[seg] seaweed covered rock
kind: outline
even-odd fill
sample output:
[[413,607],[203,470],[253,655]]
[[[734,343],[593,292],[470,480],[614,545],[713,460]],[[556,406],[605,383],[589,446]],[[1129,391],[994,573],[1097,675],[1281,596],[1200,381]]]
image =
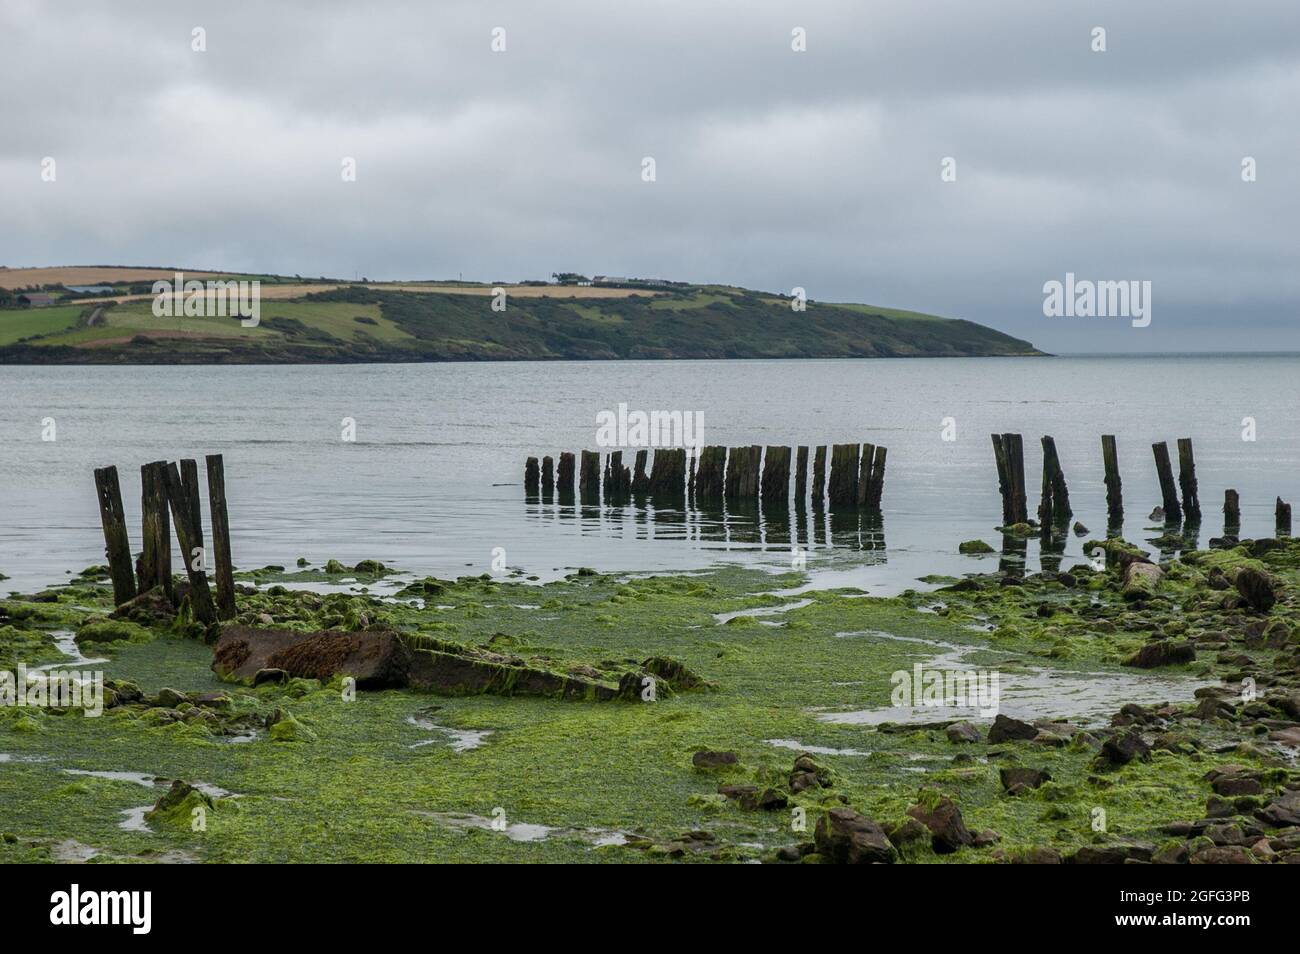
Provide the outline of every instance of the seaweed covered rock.
[[1165,571],[1158,566],[1148,562],[1133,561],[1127,564],[1124,571],[1124,580],[1121,592],[1127,599],[1136,599],[1148,597],[1154,594],[1165,575]]
[[832,808],[819,818],[815,828],[814,841],[819,854],[832,863],[853,864],[892,863],[897,859],[897,851],[879,824],[849,808]]
[[1271,611],[1277,599],[1274,581],[1268,573],[1250,566],[1243,566],[1237,570],[1233,583],[1243,600],[1253,609],[1259,612],[1267,613]]
[[120,605],[110,615],[110,619],[127,620],[145,626],[160,622],[169,622],[177,616],[177,609],[162,586],[155,586]]
[[959,543],[958,550],[959,554],[972,555],[983,555],[995,552],[994,548],[979,538]]
[[1123,663],[1127,666],[1146,669],[1192,662],[1196,657],[1195,646],[1189,641],[1176,642],[1171,640],[1160,640],[1145,645]]
[[152,809],[145,813],[144,818],[151,823],[172,827],[191,829],[196,810],[207,811],[215,808],[212,798],[183,780],[175,780],[167,792],[159,798]]
[[938,854],[951,853],[974,842],[974,837],[966,827],[960,810],[953,800],[932,789],[922,790],[918,803],[907,809],[907,814],[925,825],[931,832],[933,850]]

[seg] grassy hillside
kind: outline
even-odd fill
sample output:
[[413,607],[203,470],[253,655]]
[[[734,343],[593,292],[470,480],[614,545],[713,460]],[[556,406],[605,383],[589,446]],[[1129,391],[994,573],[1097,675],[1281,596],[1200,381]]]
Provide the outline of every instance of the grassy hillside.
[[156,318],[138,286],[115,288],[116,301],[60,302],[46,308],[0,308],[0,363],[301,363],[382,361],[957,356],[1038,354],[1031,344],[971,322],[864,305],[809,302],[805,312],[793,312],[785,299],[732,287],[671,285],[636,289],[510,287],[505,312],[493,311],[488,286],[294,284],[284,298],[263,288],[260,326],[245,329],[236,318]]

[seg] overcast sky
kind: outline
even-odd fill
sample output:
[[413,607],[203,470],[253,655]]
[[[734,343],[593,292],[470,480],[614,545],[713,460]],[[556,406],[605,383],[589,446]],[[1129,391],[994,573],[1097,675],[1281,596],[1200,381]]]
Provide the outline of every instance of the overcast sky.
[[[210,3],[0,0],[0,263],[175,265],[310,275],[505,280],[545,277],[555,270],[706,281],[922,310],[985,322],[1053,351],[1300,350],[1300,191],[1300,5],[1294,0],[1180,0],[1179,4],[1115,0],[938,0],[766,2],[762,0],[614,0]],[[1083,279],[1152,281],[1152,325],[1141,329],[1122,319],[1044,317],[1042,285],[1069,272]],[[1257,160],[1257,182],[1242,182],[1242,158]],[[1094,26],[1106,28],[1106,53],[1092,52]],[[956,159],[956,182],[941,181],[943,158]],[[356,159],[356,182],[342,181],[342,158]],[[806,53],[791,50],[794,28],[806,30]],[[641,179],[645,156],[655,157],[656,182]],[[505,52],[492,52],[493,28],[505,28]],[[56,181],[42,181],[43,158],[55,158]],[[206,31],[206,52],[192,50],[194,28]]]

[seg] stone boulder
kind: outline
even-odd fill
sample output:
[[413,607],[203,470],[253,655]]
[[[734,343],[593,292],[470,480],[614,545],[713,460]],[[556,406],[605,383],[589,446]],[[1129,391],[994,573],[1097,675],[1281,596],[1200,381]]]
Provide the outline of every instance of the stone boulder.
[[832,808],[817,821],[814,838],[818,853],[830,862],[847,864],[893,863],[897,857],[896,850],[879,824],[849,808]]

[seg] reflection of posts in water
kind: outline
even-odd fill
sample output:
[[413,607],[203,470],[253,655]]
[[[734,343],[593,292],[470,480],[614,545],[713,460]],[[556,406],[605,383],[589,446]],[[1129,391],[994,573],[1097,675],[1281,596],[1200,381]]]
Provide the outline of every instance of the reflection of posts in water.
[[1008,575],[1017,575],[1023,572],[1026,564],[1027,550],[1027,540],[1016,535],[1004,533],[1002,537],[1002,545],[999,563],[999,572]]
[[785,507],[773,507],[763,509],[762,517],[766,543],[770,546],[788,549],[791,542],[791,526],[789,509]]
[[1184,525],[1182,537],[1183,541],[1183,551],[1189,551],[1199,549],[1199,540],[1201,528],[1201,520],[1198,514],[1197,518],[1187,520]]
[[1043,532],[1040,536],[1040,566],[1043,573],[1059,573],[1060,571],[1068,537],[1064,532]]
[[750,500],[736,502],[727,506],[727,525],[730,541],[742,543],[757,543],[761,541],[760,524],[760,514],[757,501]]
[[862,514],[861,523],[861,536],[863,549],[884,551],[886,547],[883,516],[879,509]]
[[830,527],[830,536],[827,545],[851,548],[857,548],[859,531],[859,514],[856,508],[832,508],[828,511]]

